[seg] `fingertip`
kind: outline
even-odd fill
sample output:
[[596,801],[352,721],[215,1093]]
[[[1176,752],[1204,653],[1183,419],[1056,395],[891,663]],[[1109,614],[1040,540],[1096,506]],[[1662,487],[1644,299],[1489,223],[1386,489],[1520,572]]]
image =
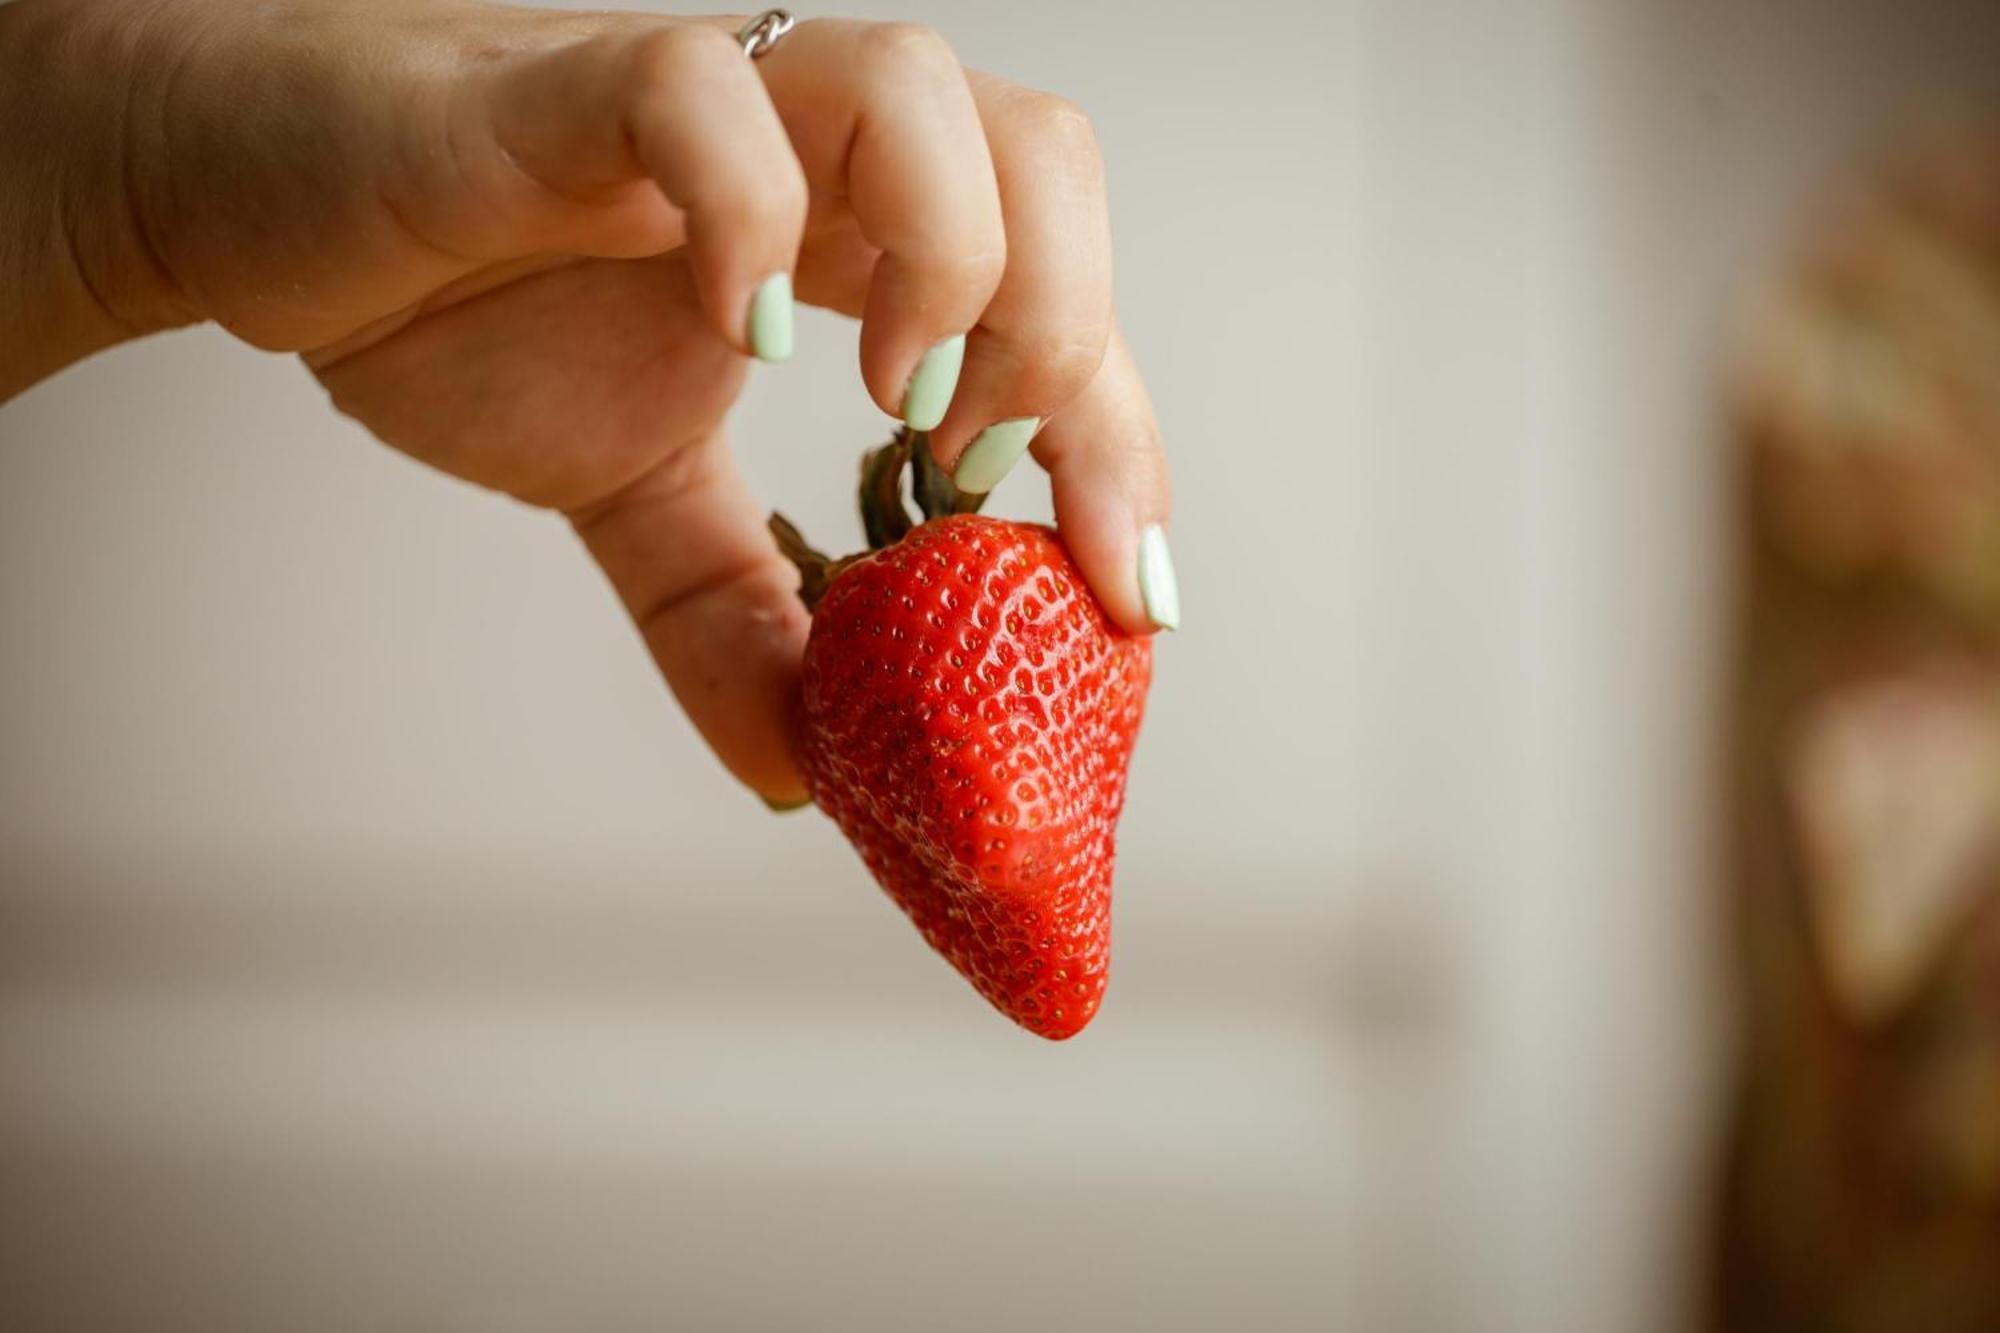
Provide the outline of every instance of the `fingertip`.
[[966,334],[958,333],[935,343],[923,353],[910,375],[902,397],[901,410],[904,423],[912,430],[926,432],[935,428],[945,417],[958,383],[966,349]]
[[756,288],[751,299],[744,335],[751,355],[767,363],[778,363],[789,359],[794,349],[795,302],[790,272],[777,272],[764,279]]
[[983,276],[977,280],[963,272],[963,265],[949,258],[920,260],[884,251],[871,273],[863,312],[859,353],[862,378],[871,398],[883,412],[922,430],[931,430],[944,420],[959,390],[967,354],[967,337],[992,289]]
[[1177,578],[1164,525],[1155,522],[1142,529],[1137,556],[1137,579],[1142,613],[1151,629],[1174,631],[1180,629],[1181,607]]
[[1027,451],[1041,425],[1041,418],[1034,416],[1024,416],[994,422],[980,431],[958,456],[951,469],[954,480],[961,490],[978,495],[988,494],[1006,477]]
[[1063,537],[1108,615],[1126,632],[1143,635],[1180,627],[1182,614],[1177,574],[1167,533],[1171,507],[1171,488],[1166,459],[1145,389],[1121,339],[1114,338],[1104,366],[1091,386],[1035,439],[1035,454],[1050,474],[1056,518]]
[[1094,486],[1088,477],[1053,475],[1057,525],[1064,543],[1106,616],[1124,632],[1147,636],[1159,628],[1148,613],[1140,582],[1145,524],[1136,521],[1129,503],[1117,492]]

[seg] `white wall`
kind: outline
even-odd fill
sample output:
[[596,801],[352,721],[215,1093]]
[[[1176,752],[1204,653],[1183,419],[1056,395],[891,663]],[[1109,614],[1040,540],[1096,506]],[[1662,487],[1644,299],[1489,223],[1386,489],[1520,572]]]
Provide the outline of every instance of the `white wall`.
[[[561,525],[424,473],[333,416],[303,370],[196,331],[103,355],[0,410],[0,910],[15,922],[0,1013],[0,1158],[42,1164],[37,1205],[61,1214],[108,1160],[160,1162],[159,1207],[186,1201],[175,1169],[222,1180],[193,1258],[233,1282],[220,1258],[261,1232],[261,1262],[316,1291],[246,1163],[275,1158],[330,1191],[321,1160],[409,1172],[465,1228],[416,1233],[412,1261],[353,1257],[420,1309],[465,1311],[488,1252],[527,1274],[581,1236],[604,1248],[596,1305],[548,1276],[549,1307],[617,1312],[663,1292],[722,1321],[837,1308],[863,1327],[895,1327],[894,1256],[842,1253],[847,1286],[802,1232],[748,1300],[737,1268],[662,1276],[594,1227],[671,1204],[574,1186],[559,1234],[523,1220],[471,1247],[511,1169],[595,1181],[583,1147],[676,1181],[712,1156],[702,1208],[747,1195],[830,1228],[867,1189],[840,1166],[885,1156],[894,1233],[943,1285],[992,1229],[1048,1224],[1032,1201],[962,1198],[948,1182],[1086,1161],[1073,1243],[1102,1247],[1092,1316],[1102,1327],[1198,1327],[1227,1307],[1274,1327],[1651,1329],[1682,1321],[1717,1020],[1702,817],[1726,530],[1712,393],[1730,288],[1775,244],[1794,195],[1895,110],[1946,86],[1992,86],[1993,19],[1976,4],[1271,1],[1232,7],[949,3],[868,9],[925,17],[972,62],[1073,95],[1095,114],[1111,166],[1122,308],[1174,454],[1187,630],[1165,643],[1123,833],[1119,977],[1098,1030],[1061,1055],[1014,1045],[914,947],[821,820],[776,820],[720,779]],[[762,492],[818,535],[848,532],[851,461],[885,426],[856,381],[852,328],[810,319],[793,364],[759,371],[737,421],[741,457]],[[913,1169],[878,1125],[914,1104],[929,1127]],[[995,510],[1046,513],[1038,475],[1006,484]],[[343,1195],[328,1226],[396,1226]],[[495,1111],[531,1075],[545,1091],[521,1113]],[[785,1183],[829,1172],[847,1184],[805,1197]],[[189,1087],[163,1049],[209,1071]],[[438,1164],[478,1163],[478,1189]]]

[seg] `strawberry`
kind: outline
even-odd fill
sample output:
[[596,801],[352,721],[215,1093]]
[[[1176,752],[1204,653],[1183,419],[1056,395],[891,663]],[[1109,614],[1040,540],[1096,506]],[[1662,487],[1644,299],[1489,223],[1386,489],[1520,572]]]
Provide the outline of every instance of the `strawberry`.
[[[772,528],[803,573],[802,593],[814,613],[804,661],[799,730],[800,759],[815,803],[838,824],[884,889],[928,941],[999,1010],[1030,1031],[1058,1041],[1079,1032],[1097,1012],[1107,980],[1115,828],[1151,671],[1150,644],[1111,625],[1055,533],[1042,526],[983,518],[929,461],[928,442],[909,434],[871,455],[864,470],[863,515],[876,551],[836,562],[812,552],[780,516]],[[903,461],[915,460],[917,499],[931,520],[911,528],[899,491]]]

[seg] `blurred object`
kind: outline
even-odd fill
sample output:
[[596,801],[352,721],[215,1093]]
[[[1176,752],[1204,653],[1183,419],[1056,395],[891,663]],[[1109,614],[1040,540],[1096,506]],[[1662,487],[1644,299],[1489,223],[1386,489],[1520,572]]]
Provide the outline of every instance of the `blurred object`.
[[1850,186],[1831,202],[1796,274],[1781,288],[1757,331],[1743,417],[1753,441],[1759,528],[1782,559],[1821,586],[1845,589],[1875,576],[1907,582],[1910,591],[1989,628],[2000,615],[2000,284],[2000,133],[1940,130],[1870,182]]
[[1992,706],[1992,678],[1953,666],[1922,665],[1884,680],[1831,689],[1802,719],[1783,759],[1811,918],[1830,989],[1844,1010],[1864,1024],[1888,1021],[1905,1006],[1980,899],[1981,873],[2000,838],[1993,815],[2000,810],[2000,711]]
[[1749,479],[1749,583],[1737,730],[1737,897],[1747,1018],[1725,1197],[1719,1295],[1721,1323],[1732,1329],[1981,1330],[2000,1328],[2000,463],[2000,124],[1932,131],[1871,176],[1839,191],[1757,320],[1736,411]]

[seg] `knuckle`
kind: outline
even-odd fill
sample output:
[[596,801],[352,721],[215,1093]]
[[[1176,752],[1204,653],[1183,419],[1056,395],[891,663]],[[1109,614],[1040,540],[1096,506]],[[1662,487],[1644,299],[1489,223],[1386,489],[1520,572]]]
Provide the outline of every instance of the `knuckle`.
[[787,224],[803,234],[810,214],[811,204],[810,191],[803,167],[793,158],[788,158],[775,186],[775,193],[783,209]]
[[633,51],[636,80],[642,90],[654,89],[686,79],[695,71],[710,67],[731,56],[741,59],[741,53],[727,34],[716,28],[693,24],[676,24],[650,31],[639,38]]
[[948,42],[936,29],[924,24],[911,22],[889,22],[872,25],[862,38],[865,55],[879,68],[899,70],[957,68],[957,59]]
[[1148,421],[1143,428],[1135,430],[1114,444],[1116,466],[1143,492],[1156,495],[1163,507],[1170,502],[1171,486],[1167,463],[1156,425]]
[[905,249],[899,253],[899,258],[908,264],[926,289],[932,293],[979,294],[982,307],[1000,286],[1007,264],[1005,232],[996,226],[990,238],[954,237],[947,241],[933,238],[929,243]]
[[942,277],[953,286],[984,293],[989,297],[1000,286],[1006,265],[1004,238],[996,238],[991,246],[966,250],[939,258],[938,267]]
[[1027,130],[1039,140],[1076,157],[1093,160],[1099,156],[1099,143],[1093,123],[1080,105],[1061,95],[1039,91],[1025,91],[1018,112]]
[[706,201],[706,210],[728,233],[740,236],[793,236],[802,231],[807,210],[806,194],[801,180],[784,178],[772,179],[767,175],[741,184]]
[[808,214],[809,194],[803,170],[790,154],[782,154],[757,174],[745,191],[758,220],[802,231]]
[[1081,391],[1095,376],[1102,363],[1108,338],[1108,329],[1084,327],[1040,334],[1023,340],[1016,349],[1017,363],[1028,388],[1036,397],[1056,401],[1067,401]]
[[1069,385],[1079,390],[1096,375],[1104,361],[1109,338],[1109,323],[1091,323],[1079,327],[1051,340],[1054,345],[1047,352],[1050,363]]

